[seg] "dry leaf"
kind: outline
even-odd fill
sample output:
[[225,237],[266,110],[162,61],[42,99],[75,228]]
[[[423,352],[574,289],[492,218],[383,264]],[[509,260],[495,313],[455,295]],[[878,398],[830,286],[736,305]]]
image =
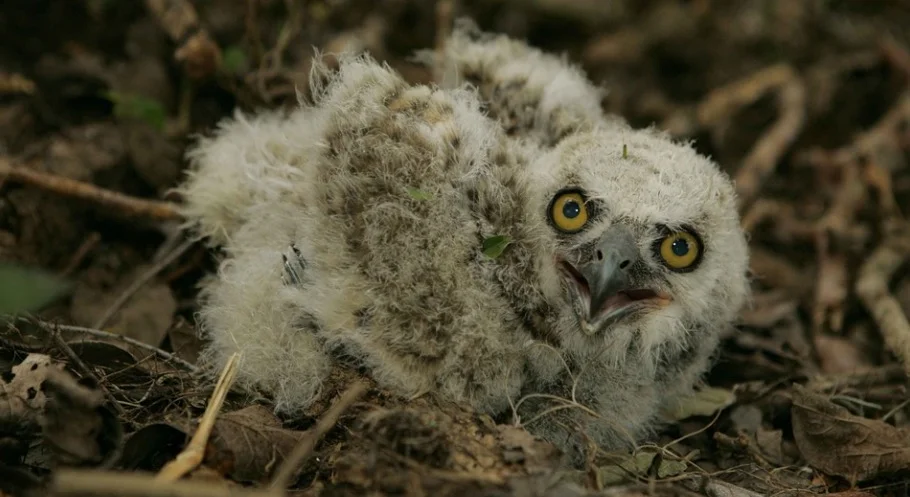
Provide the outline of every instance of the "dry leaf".
[[853,482],[866,480],[880,474],[904,470],[910,467],[910,430],[897,428],[881,421],[868,419],[853,415],[845,408],[828,401],[825,397],[797,385],[793,391],[792,421],[795,441],[801,453],[810,465],[826,473],[844,477]]
[[182,428],[173,424],[161,423],[153,423],[143,427],[132,434],[125,443],[119,463],[123,469],[156,472],[178,455],[185,446],[191,435]]
[[179,316],[168,332],[171,348],[176,356],[192,364],[196,363],[203,348],[204,343],[191,323],[180,317]]
[[40,417],[46,403],[46,397],[42,387],[50,368],[54,367],[49,356],[35,353],[29,355],[19,364],[10,369],[8,383],[0,376],[0,461],[11,464],[19,462],[28,453],[30,444],[40,431]]
[[259,405],[253,405],[239,410],[219,415],[213,431],[212,446],[224,454],[212,456],[218,459],[230,459],[233,464],[229,476],[237,481],[263,482],[267,480],[271,473],[292,450],[307,432],[285,429],[269,408]]
[[48,375],[48,371],[52,366],[52,359],[45,354],[31,353],[21,363],[11,368],[12,377],[7,384],[0,378],[0,397],[6,401],[0,402],[0,419],[6,419],[14,417],[20,417],[24,420],[30,418],[32,412],[37,412],[44,408],[46,401],[46,395],[42,390],[42,386]]
[[113,462],[119,457],[122,441],[122,429],[114,414],[104,407],[105,397],[100,390],[85,385],[74,378],[66,371],[49,367],[47,379],[44,384],[48,399],[41,421],[44,440],[54,451],[59,463],[67,465],[81,465],[104,466]]
[[846,257],[842,254],[822,254],[819,259],[818,277],[816,286],[812,317],[814,330],[819,333],[824,327],[827,323],[832,331],[839,332],[843,325],[844,305],[848,294],[849,278],[847,272],[847,264]]
[[[111,318],[105,329],[114,333],[129,337],[154,346],[160,346],[170,327],[178,305],[169,286],[165,283],[157,281],[149,281],[133,294]],[[125,276],[111,289],[102,290],[84,285],[77,285],[72,302],[72,316],[76,324],[92,327],[106,313],[108,309],[148,268],[144,264]]]
[[[307,432],[284,429],[279,419],[266,406],[254,405],[236,411],[220,414],[215,423],[204,461],[206,465],[237,481],[262,483],[267,481],[273,471]],[[181,451],[197,428],[197,423],[178,420],[173,423],[155,423],[145,426],[132,435],[124,447],[121,463],[125,468],[156,471]]]
[[781,430],[773,430],[759,429],[755,434],[756,443],[763,455],[771,462],[778,465],[784,465],[783,446],[782,448],[783,438],[783,434]]

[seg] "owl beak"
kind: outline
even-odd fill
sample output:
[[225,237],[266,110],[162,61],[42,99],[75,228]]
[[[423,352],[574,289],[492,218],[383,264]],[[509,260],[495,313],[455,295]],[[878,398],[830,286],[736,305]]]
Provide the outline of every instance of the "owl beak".
[[591,262],[577,268],[564,261],[559,266],[572,284],[572,294],[577,300],[584,312],[581,318],[583,329],[590,334],[597,332],[625,317],[646,304],[662,306],[669,303],[671,297],[661,292],[646,288],[639,288],[634,285],[631,273],[640,267],[641,254],[632,232],[626,226],[615,225],[607,230],[597,244]]

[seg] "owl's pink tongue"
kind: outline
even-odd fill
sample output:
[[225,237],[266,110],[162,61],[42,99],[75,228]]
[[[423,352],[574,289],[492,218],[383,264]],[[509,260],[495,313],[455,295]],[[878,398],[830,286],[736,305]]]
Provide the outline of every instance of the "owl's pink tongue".
[[606,314],[612,311],[637,301],[650,299],[659,297],[656,292],[648,289],[633,289],[629,290],[623,290],[607,298],[598,312],[598,314]]
[[[592,315],[604,315],[638,301],[653,299],[666,300],[669,298],[654,291],[649,289],[628,289],[618,291],[617,293],[606,298],[599,309],[591,309]],[[595,305],[592,298],[590,286],[584,276],[570,264],[564,261],[560,261],[559,267],[570,280],[574,282],[583,298],[588,299],[591,306]]]

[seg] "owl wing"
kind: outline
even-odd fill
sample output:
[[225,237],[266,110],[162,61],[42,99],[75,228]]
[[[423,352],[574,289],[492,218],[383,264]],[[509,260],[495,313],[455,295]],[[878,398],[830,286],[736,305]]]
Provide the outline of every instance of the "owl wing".
[[524,170],[525,151],[504,135],[498,124],[484,115],[474,92],[408,85],[400,75],[365,55],[341,55],[335,68],[316,63],[311,76],[312,103],[288,113],[228,121],[214,138],[202,140],[194,149],[191,177],[183,188],[187,215],[207,233],[222,239],[226,256],[216,277],[205,285],[201,325],[211,344],[205,354],[207,364],[222,365],[236,350],[244,353],[237,380],[268,389],[281,409],[306,407],[319,392],[331,360],[326,351],[339,351],[369,367],[381,384],[407,396],[434,390],[489,411],[502,410],[518,391],[523,372],[520,346],[526,339],[517,328],[512,311],[489,274],[495,264],[481,253],[484,236],[495,234],[480,214],[485,208],[513,210],[524,204],[510,185],[511,175]]
[[602,127],[625,126],[624,120],[617,116],[605,115],[600,105],[606,90],[593,85],[580,68],[570,63],[566,58],[546,53],[523,42],[501,34],[483,32],[470,19],[458,19],[441,57],[430,51],[418,52],[417,59],[434,67],[442,76],[441,87],[454,88],[467,83],[477,88],[490,116],[499,121],[511,136],[529,137],[546,146],[552,146],[572,132]]

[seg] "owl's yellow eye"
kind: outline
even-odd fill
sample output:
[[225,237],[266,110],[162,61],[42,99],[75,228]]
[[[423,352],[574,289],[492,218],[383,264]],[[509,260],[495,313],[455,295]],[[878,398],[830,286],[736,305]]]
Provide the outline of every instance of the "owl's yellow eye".
[[555,227],[561,231],[568,233],[572,233],[580,231],[588,221],[588,215],[583,196],[577,192],[565,192],[557,195],[551,204],[550,213],[550,218]]
[[669,268],[678,271],[690,270],[700,258],[702,250],[701,241],[693,234],[687,231],[677,231],[670,233],[659,241],[658,250],[659,256]]

